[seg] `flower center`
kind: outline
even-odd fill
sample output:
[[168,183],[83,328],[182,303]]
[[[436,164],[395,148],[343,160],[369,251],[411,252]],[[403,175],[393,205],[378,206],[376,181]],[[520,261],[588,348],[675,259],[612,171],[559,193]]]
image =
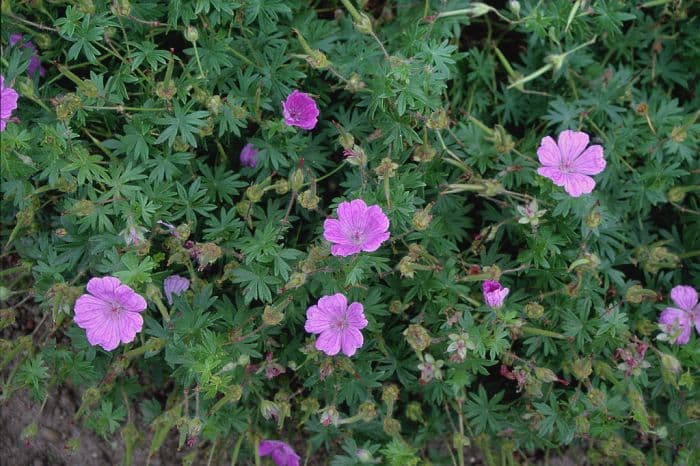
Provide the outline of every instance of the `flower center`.
[[122,305],[114,301],[113,300],[110,304],[110,309],[109,307],[110,313],[114,314],[118,313],[122,311]]
[[559,170],[564,173],[569,173],[571,169],[571,162],[569,161],[564,161],[566,162],[561,162],[559,166]]
[[354,245],[359,246],[363,244],[364,242],[364,235],[359,230],[355,230],[351,232],[349,236],[351,241]]
[[336,320],[331,324],[332,328],[336,330],[343,331],[349,327],[349,325],[347,321],[346,315],[343,315],[342,317]]

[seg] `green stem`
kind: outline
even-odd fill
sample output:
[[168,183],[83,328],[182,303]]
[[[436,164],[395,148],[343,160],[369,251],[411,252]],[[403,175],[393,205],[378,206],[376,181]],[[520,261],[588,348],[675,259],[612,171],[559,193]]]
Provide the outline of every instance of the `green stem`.
[[195,54],[196,61],[200,74],[200,78],[205,78],[205,74],[203,70],[199,55],[196,41],[195,41],[193,42],[192,42]]
[[682,259],[688,258],[700,255],[700,250],[694,250],[696,251],[692,251],[682,254],[681,253],[678,257]]
[[548,337],[557,339],[568,340],[568,337],[559,333],[554,332],[542,329],[532,327],[528,326],[521,327],[523,332],[528,334]]

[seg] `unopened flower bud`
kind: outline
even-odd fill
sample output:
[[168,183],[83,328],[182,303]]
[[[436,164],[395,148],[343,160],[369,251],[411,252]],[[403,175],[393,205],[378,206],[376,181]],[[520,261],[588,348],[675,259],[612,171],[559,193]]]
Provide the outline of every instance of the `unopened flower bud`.
[[338,125],[338,129],[340,133],[339,140],[338,138],[340,144],[345,150],[352,149],[355,144],[355,140],[353,135],[346,131]]
[[31,78],[27,77],[18,79],[18,83],[17,89],[19,90],[19,94],[23,97],[30,98],[34,97],[34,83]]
[[598,408],[602,408],[605,404],[606,398],[605,393],[598,389],[594,388],[587,393],[587,398],[592,405]]
[[590,424],[587,417],[583,415],[580,415],[575,418],[576,431],[579,435],[586,436],[589,434],[590,428]]
[[160,99],[168,101],[172,99],[177,92],[177,88],[173,80],[169,80],[165,81],[157,82],[155,88],[155,93]]
[[33,37],[34,41],[38,47],[45,50],[51,47],[53,42],[51,36],[45,33],[39,33],[41,34],[37,34]]
[[663,379],[670,385],[677,386],[677,379],[682,369],[681,365],[678,359],[672,355],[667,353],[661,353],[660,357],[661,361],[661,371]]
[[289,182],[290,186],[293,191],[298,192],[302,187],[304,183],[304,175],[302,169],[298,168],[291,174]]
[[199,35],[198,31],[195,27],[191,26],[187,26],[186,30],[185,31],[184,36],[186,40],[193,43],[197,41],[199,37]]
[[592,210],[585,218],[585,224],[589,229],[593,230],[599,227],[602,221],[602,217],[601,213],[596,210]]
[[537,367],[535,370],[535,375],[537,379],[544,383],[549,383],[558,380],[558,378],[554,372],[550,369],[541,367]]
[[376,417],[376,407],[374,403],[370,401],[366,401],[360,404],[358,413],[364,422],[369,422]]
[[508,8],[517,16],[515,17],[519,17],[521,7],[519,2],[516,0],[509,0],[508,3]]
[[264,419],[268,420],[273,419],[277,420],[279,416],[279,408],[276,403],[269,400],[262,400],[260,404],[260,411]]
[[427,229],[431,222],[433,217],[431,213],[432,208],[435,203],[429,203],[426,207],[420,210],[416,211],[414,215],[412,220],[412,224],[415,229],[419,231],[423,231]]
[[406,407],[406,417],[410,420],[417,422],[423,422],[423,415],[421,405],[417,402],[413,401],[408,403]]
[[529,318],[534,320],[538,320],[542,318],[544,314],[544,307],[540,304],[533,302],[529,302],[531,303],[526,304],[525,309],[526,314]]
[[222,103],[220,95],[213,95],[207,99],[206,105],[209,111],[214,115],[218,115],[221,111],[222,107]]
[[401,429],[401,425],[399,421],[393,418],[385,417],[383,423],[383,428],[385,433],[390,436],[396,436],[400,434]]
[[372,24],[371,19],[365,13],[361,13],[355,17],[354,25],[357,31],[363,34],[367,34],[369,35],[373,33]]
[[384,157],[380,163],[374,170],[380,180],[386,178],[390,178],[394,177],[396,173],[396,169],[398,169],[399,165],[393,162],[389,157]]
[[320,199],[310,188],[299,195],[299,201],[302,207],[306,209],[312,210],[317,208],[320,201]]
[[243,199],[236,204],[236,212],[243,217],[247,217],[250,213],[250,211],[252,207],[252,202],[246,199]]
[[111,9],[112,13],[116,16],[129,16],[131,12],[131,6],[129,0],[114,0]]
[[686,139],[688,134],[687,127],[683,126],[673,126],[670,136],[671,140],[677,143],[683,143]]
[[257,184],[253,184],[247,188],[245,192],[246,198],[248,198],[251,202],[255,203],[259,202],[262,198],[264,194],[264,190],[261,186]]
[[412,156],[413,160],[420,163],[426,163],[431,161],[436,156],[437,152],[431,145],[426,144],[422,144],[415,148]]
[[360,76],[356,73],[352,73],[346,82],[345,89],[354,94],[360,90],[366,87],[366,84],[362,81]]
[[307,276],[305,273],[296,272],[291,275],[289,280],[286,284],[284,289],[290,289],[297,288],[301,286],[306,282]]
[[280,179],[274,184],[274,188],[277,195],[282,195],[286,194],[289,190],[289,182],[285,179]]
[[439,130],[448,128],[449,124],[449,118],[446,111],[441,108],[431,114],[426,123],[426,126],[431,129],[435,129]]
[[679,203],[683,201],[685,197],[687,190],[681,187],[672,187],[667,193],[667,198],[669,202],[674,203]]
[[8,299],[10,297],[11,293],[10,289],[4,286],[0,286],[0,301],[4,301]]
[[404,330],[403,334],[407,342],[415,351],[420,353],[426,349],[431,344],[431,338],[427,330],[422,326],[418,324],[411,324]]
[[577,379],[582,381],[588,378],[592,372],[592,363],[590,358],[577,358],[573,363],[572,368],[572,372]]
[[392,413],[393,411],[394,403],[398,400],[399,394],[399,390],[398,386],[394,384],[391,384],[384,387],[382,391],[382,401],[386,404],[387,408],[387,413]]
[[268,326],[275,326],[282,322],[284,318],[284,314],[281,310],[274,306],[267,305],[264,309],[262,317],[263,323]]
[[656,300],[657,294],[655,291],[643,288],[641,285],[636,284],[629,287],[625,294],[625,300],[631,303],[636,304],[640,304],[644,299],[652,300]]
[[409,256],[404,256],[400,261],[398,266],[400,273],[403,278],[414,278],[415,273],[416,269],[416,264],[413,258]]

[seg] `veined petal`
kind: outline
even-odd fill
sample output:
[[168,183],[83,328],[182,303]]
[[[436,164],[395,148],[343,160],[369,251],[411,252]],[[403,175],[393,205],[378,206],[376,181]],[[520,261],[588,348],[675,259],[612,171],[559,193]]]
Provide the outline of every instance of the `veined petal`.
[[585,194],[591,193],[596,183],[590,176],[574,173],[569,173],[564,175],[564,188],[567,193],[573,197],[578,197]]
[[571,170],[574,172],[586,175],[595,175],[600,173],[605,169],[606,165],[603,155],[603,148],[599,145],[594,145],[589,147],[574,160],[571,165]]
[[577,131],[566,130],[561,132],[558,138],[558,146],[561,154],[562,162],[570,162],[577,158],[585,149],[589,142],[589,137],[586,133]]
[[671,291],[671,299],[679,308],[690,312],[698,303],[698,293],[693,287],[682,285],[674,287]]
[[319,350],[330,356],[334,356],[340,351],[341,347],[341,332],[332,330],[327,330],[320,334],[316,342],[315,347]]
[[348,328],[342,332],[341,339],[342,352],[349,357],[354,355],[357,349],[363,345],[363,338],[362,333],[358,330],[354,328]]
[[537,150],[538,158],[540,163],[545,166],[559,166],[561,160],[561,156],[559,148],[553,138],[547,136],[542,139],[539,147]]

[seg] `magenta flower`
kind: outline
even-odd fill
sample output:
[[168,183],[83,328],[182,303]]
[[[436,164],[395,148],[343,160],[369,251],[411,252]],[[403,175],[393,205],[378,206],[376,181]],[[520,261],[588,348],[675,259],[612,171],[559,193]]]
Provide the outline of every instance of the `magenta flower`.
[[363,344],[363,337],[360,330],[366,327],[368,323],[364,315],[362,303],[354,302],[348,306],[347,299],[342,293],[321,297],[317,304],[308,308],[305,329],[308,333],[320,334],[315,344],[316,348],[330,356],[336,355],[341,350],[347,356],[352,356]]
[[164,290],[168,304],[171,305],[173,304],[172,296],[175,295],[179,296],[184,292],[189,289],[190,281],[186,278],[182,277],[178,275],[172,275],[165,279],[163,284]]
[[87,285],[88,294],[84,294],[77,299],[74,308],[75,315],[74,320],[78,326],[86,330],[87,338],[91,345],[98,345],[109,351],[114,350],[120,343],[128,343],[133,341],[137,333],[141,331],[143,324],[143,319],[140,313],[146,309],[147,304],[144,298],[122,283],[118,278],[108,276],[101,278],[91,278]]
[[257,157],[258,151],[252,143],[247,143],[243,148],[240,154],[240,161],[241,165],[250,167],[254,168],[257,163]]
[[593,145],[587,148],[589,141],[589,136],[583,132],[565,130],[559,135],[557,144],[550,136],[543,138],[537,152],[539,160],[543,166],[537,170],[539,174],[550,179],[558,186],[563,186],[566,192],[573,197],[578,197],[584,194],[591,193],[595,185],[595,181],[589,175],[595,175],[601,173],[607,165],[603,157],[603,148],[599,145]]
[[259,445],[258,451],[258,455],[262,457],[265,456],[271,456],[272,459],[277,466],[299,466],[301,458],[297,455],[290,445],[284,442],[275,440],[262,440]]
[[389,238],[389,219],[378,205],[367,206],[363,200],[357,199],[350,202],[341,202],[337,209],[338,219],[327,219],[324,223],[324,238],[333,244],[330,252],[335,256],[349,256],[363,251],[370,252],[376,251],[382,243]]
[[31,40],[25,41],[23,39],[23,35],[16,33],[10,35],[9,40],[10,46],[13,46],[20,41],[22,48],[29,48],[34,52],[30,59],[27,71],[30,76],[34,76],[38,70],[40,76],[43,77],[45,74],[45,70],[41,63],[36,47]]
[[0,131],[4,131],[13,111],[17,108],[17,103],[19,95],[15,90],[9,87],[5,87],[4,82],[4,76],[0,75]]
[[502,307],[505,299],[509,292],[509,288],[504,288],[498,281],[492,280],[488,280],[483,283],[483,294],[485,303],[490,307],[494,309],[498,309]]
[[307,130],[311,130],[315,128],[319,114],[319,109],[313,98],[308,94],[294,90],[286,99],[282,104],[285,123],[289,126],[295,126]]
[[680,345],[688,343],[690,338],[691,330],[694,323],[697,332],[700,333],[700,305],[697,291],[693,287],[680,285],[675,287],[671,291],[671,298],[673,302],[677,307],[668,307],[664,309],[659,317],[659,325],[663,333],[662,340],[667,340],[671,343]]

